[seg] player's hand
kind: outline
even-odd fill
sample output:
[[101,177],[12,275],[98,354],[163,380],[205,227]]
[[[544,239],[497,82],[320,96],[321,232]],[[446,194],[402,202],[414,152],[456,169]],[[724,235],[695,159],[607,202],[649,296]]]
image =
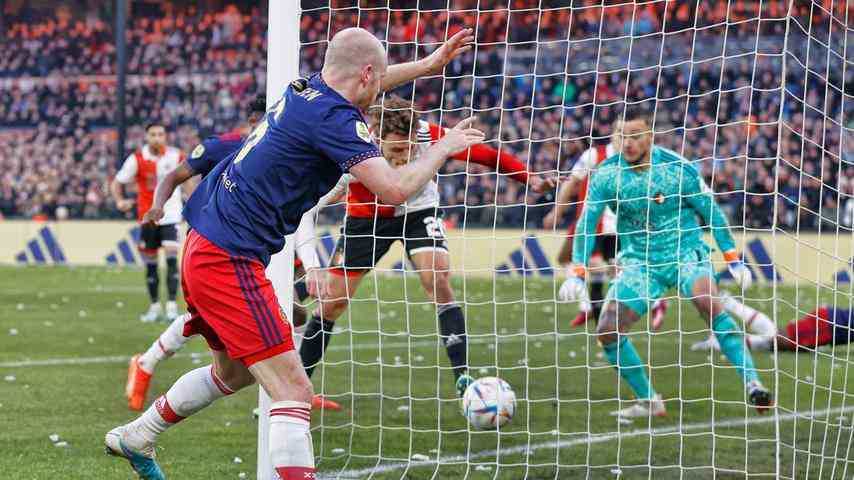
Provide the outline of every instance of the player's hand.
[[537,193],[544,193],[554,189],[557,184],[556,178],[552,177],[543,177],[539,175],[531,175],[528,180],[528,184],[533,191]]
[[122,199],[116,203],[117,209],[123,212],[126,212],[132,209],[134,204],[134,201],[129,199]]
[[163,218],[164,214],[162,208],[152,207],[144,214],[140,224],[147,226],[156,226],[158,221]]
[[733,251],[727,251],[724,255],[730,273],[737,284],[743,289],[749,288],[753,282],[753,276],[750,270],[740,258],[737,252]]
[[566,302],[579,302],[579,306],[582,311],[587,311],[590,307],[590,302],[586,285],[584,279],[585,268],[580,265],[570,266],[568,277],[561,286],[558,293],[559,300]]
[[308,290],[309,295],[315,298],[320,299],[326,298],[328,292],[327,287],[326,277],[323,271],[318,268],[310,268],[306,271],[305,280]]
[[425,75],[434,75],[442,73],[445,66],[452,60],[463,53],[471,50],[474,40],[473,29],[469,28],[465,28],[456,33],[450,38],[440,47],[424,59],[426,67]]
[[481,131],[471,126],[476,117],[470,117],[461,121],[454,127],[446,131],[446,133],[436,144],[446,148],[448,157],[465,150],[474,145],[482,143],[485,138],[485,134]]

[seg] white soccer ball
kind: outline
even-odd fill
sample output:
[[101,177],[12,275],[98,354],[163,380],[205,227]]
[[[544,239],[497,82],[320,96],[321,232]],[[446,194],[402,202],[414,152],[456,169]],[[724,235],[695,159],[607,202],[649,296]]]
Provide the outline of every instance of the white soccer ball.
[[504,380],[494,377],[484,377],[476,380],[468,387],[463,396],[463,414],[474,429],[481,430],[494,429],[505,425],[510,422],[515,412],[516,404],[516,396],[509,384]]

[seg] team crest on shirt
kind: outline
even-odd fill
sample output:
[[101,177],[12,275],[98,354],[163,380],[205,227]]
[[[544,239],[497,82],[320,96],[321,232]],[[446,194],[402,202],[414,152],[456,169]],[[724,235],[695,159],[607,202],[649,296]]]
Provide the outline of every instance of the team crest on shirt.
[[372,143],[371,140],[371,136],[370,131],[367,125],[363,122],[359,121],[360,122],[356,122],[356,133],[359,138],[368,143]]
[[191,157],[195,159],[199,158],[204,154],[205,150],[204,146],[202,144],[198,144],[194,149],[191,154]]
[[659,192],[655,194],[654,199],[655,202],[660,205],[664,203],[665,201],[665,197],[663,193]]

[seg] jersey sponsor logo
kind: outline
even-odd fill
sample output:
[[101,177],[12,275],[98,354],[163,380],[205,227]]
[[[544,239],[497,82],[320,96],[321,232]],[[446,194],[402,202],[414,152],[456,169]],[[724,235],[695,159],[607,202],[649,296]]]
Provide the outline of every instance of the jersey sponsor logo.
[[191,154],[191,158],[195,159],[199,158],[204,154],[205,150],[204,146],[202,144],[198,144],[194,149]]
[[447,339],[444,346],[448,347],[459,344],[463,341],[462,340],[459,336],[455,334],[451,334]]
[[305,88],[305,89],[296,93],[295,95],[303,98],[307,101],[311,101],[323,94],[322,92],[312,88]]
[[371,135],[369,127],[362,121],[357,121],[355,127],[357,136],[364,141],[368,143],[372,143],[371,139]]
[[236,182],[235,182],[229,178],[226,172],[223,172],[221,176],[224,188],[230,193],[234,192],[233,191],[237,186]]

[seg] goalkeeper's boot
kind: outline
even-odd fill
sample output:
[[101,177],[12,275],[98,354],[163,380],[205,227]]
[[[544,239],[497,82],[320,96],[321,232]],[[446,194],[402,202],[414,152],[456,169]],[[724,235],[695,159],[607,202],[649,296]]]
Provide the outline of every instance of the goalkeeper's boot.
[[152,303],[146,313],[140,316],[140,321],[145,323],[149,323],[158,321],[162,313],[162,308],[160,303]]
[[646,400],[639,400],[630,406],[625,408],[610,412],[610,416],[616,416],[622,418],[637,418],[660,417],[666,416],[666,409],[660,394],[656,394],[652,399]]
[[715,336],[711,334],[706,340],[700,341],[693,344],[690,348],[691,351],[720,351],[720,346]]
[[758,382],[752,382],[748,387],[748,393],[750,404],[754,406],[759,414],[764,414],[775,405],[774,404],[770,391]]
[[317,410],[324,410],[339,411],[343,409],[340,404],[334,401],[330,400],[319,394],[315,394],[312,398],[312,409]]
[[667,300],[663,299],[659,299],[654,305],[652,309],[651,327],[652,331],[659,331],[663,325],[664,320],[667,312],[668,306]]
[[152,374],[147,372],[140,366],[139,359],[141,355],[137,354],[132,357],[129,364],[126,387],[126,394],[128,401],[128,405],[131,410],[140,411],[143,409],[147,393],[152,378]]
[[133,469],[138,475],[140,480],[167,480],[155,459],[155,445],[140,438],[127,426],[120,426],[107,433],[105,439],[106,453],[115,456],[127,459]]

